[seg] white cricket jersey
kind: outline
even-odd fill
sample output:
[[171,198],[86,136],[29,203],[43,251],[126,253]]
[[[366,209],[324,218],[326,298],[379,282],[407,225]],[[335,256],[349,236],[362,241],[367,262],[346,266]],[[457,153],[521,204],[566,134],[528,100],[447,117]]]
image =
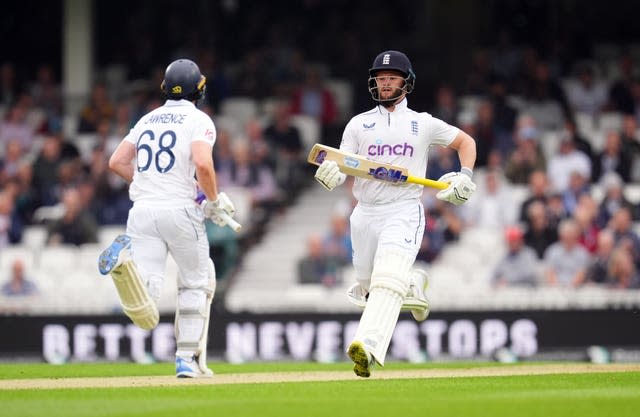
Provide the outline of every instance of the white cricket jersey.
[[[345,128],[339,149],[368,157],[368,159],[406,167],[411,175],[423,177],[427,169],[428,150],[431,145],[448,146],[457,136],[459,129],[425,112],[419,113],[408,108],[406,98],[395,106],[394,112],[390,112],[382,105],[353,117]],[[396,184],[356,177],[353,189],[354,197],[360,202],[368,204],[382,204],[400,200],[420,198],[424,186],[410,183]]]
[[186,100],[167,100],[164,105],[150,112],[141,118],[124,139],[136,146],[136,166],[129,192],[132,202],[142,202],[146,205],[157,205],[166,206],[192,202],[196,196],[197,188],[195,177],[195,168],[191,156],[191,146],[193,141],[205,141],[213,147],[216,139],[216,132],[214,124],[210,117],[196,107],[193,103]]

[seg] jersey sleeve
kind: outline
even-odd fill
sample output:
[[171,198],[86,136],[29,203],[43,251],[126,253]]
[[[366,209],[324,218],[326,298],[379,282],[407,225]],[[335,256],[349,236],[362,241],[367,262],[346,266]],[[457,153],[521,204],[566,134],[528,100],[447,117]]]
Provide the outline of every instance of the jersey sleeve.
[[450,145],[451,143],[459,133],[459,128],[451,125],[439,119],[432,116],[428,115],[429,118],[428,123],[428,131],[433,144],[441,145],[446,146]]
[[354,119],[351,119],[349,123],[345,127],[340,145],[340,150],[346,151],[357,155],[358,149],[358,145],[356,135],[355,124]]
[[195,122],[193,128],[192,141],[203,141],[208,143],[212,146],[214,145],[217,137],[217,135],[214,123],[208,115],[201,113],[199,118]]

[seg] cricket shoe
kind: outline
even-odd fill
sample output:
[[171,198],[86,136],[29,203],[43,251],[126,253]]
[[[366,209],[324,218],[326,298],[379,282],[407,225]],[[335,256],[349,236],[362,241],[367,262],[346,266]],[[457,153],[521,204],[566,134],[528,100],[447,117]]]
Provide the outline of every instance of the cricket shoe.
[[106,275],[131,258],[131,238],[125,234],[121,234],[115,238],[111,245],[100,254],[98,261],[98,267],[101,274]]
[[186,357],[177,356],[175,364],[176,364],[176,378],[209,378],[213,376],[213,371],[206,367],[204,371],[200,368],[198,361],[198,357],[194,356],[186,358]]
[[375,361],[371,355],[371,354],[366,351],[363,344],[359,341],[355,341],[350,344],[347,353],[350,358],[354,363],[353,369],[355,374],[360,377],[366,378],[370,376],[372,367],[373,368]]
[[413,269],[411,273],[409,292],[403,304],[403,308],[409,308],[415,320],[419,322],[426,320],[429,314],[429,303],[425,293],[428,286],[428,274],[423,270],[417,269]]

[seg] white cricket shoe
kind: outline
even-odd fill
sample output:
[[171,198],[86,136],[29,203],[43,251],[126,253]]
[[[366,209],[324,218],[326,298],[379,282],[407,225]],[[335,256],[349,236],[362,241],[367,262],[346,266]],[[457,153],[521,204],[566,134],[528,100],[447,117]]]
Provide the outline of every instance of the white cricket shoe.
[[213,376],[213,371],[206,367],[204,371],[200,368],[198,361],[198,357],[194,356],[186,358],[177,355],[175,365],[176,363],[176,378],[209,378]]
[[131,258],[131,238],[125,234],[121,234],[115,238],[111,245],[100,254],[98,261],[98,269],[102,275],[107,275],[114,269],[122,264]]
[[371,355],[365,349],[363,343],[355,341],[350,344],[347,353],[350,358],[354,363],[353,369],[355,374],[360,377],[366,378],[370,376],[372,367],[373,368],[375,361]]
[[425,292],[428,286],[428,275],[424,270],[418,269],[413,269],[410,278],[410,285],[408,294],[403,304],[403,308],[409,308],[415,320],[419,322],[426,320],[429,314],[429,302],[425,294]]

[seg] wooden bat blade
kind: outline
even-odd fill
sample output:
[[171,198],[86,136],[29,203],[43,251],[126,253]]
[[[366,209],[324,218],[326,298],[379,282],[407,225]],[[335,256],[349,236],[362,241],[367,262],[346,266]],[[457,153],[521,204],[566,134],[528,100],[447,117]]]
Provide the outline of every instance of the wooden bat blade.
[[394,183],[402,183],[406,182],[418,184],[442,190],[448,188],[448,183],[433,180],[410,175],[406,168],[386,163],[373,161],[359,155],[348,153],[332,147],[320,144],[315,144],[312,148],[308,155],[307,161],[312,164],[317,165],[321,165],[324,160],[336,161],[341,171],[345,174],[363,178]]

